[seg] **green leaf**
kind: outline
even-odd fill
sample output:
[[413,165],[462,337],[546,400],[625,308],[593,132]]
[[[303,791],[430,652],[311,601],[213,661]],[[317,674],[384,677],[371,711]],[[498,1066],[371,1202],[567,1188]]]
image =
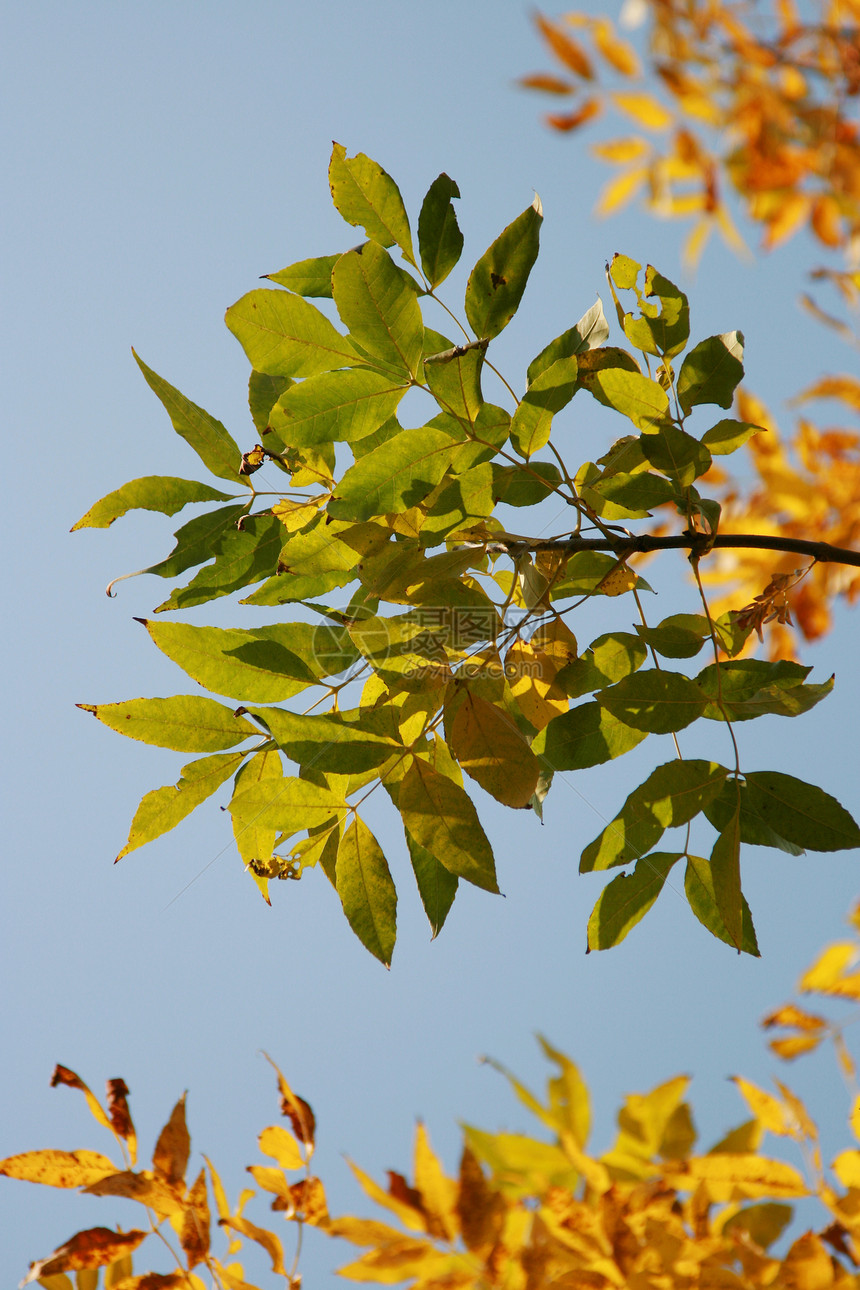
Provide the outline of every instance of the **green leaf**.
[[683,674],[649,668],[649,671],[626,677],[611,688],[599,692],[597,702],[625,724],[646,732],[663,734],[683,729],[702,715],[707,703],[707,698],[695,683]]
[[702,715],[713,720],[725,720],[724,714],[717,701],[720,697],[730,721],[742,721],[765,715],[796,716],[812,708],[833,690],[834,678],[817,685],[803,685],[803,681],[812,669],[786,660],[774,662],[752,659],[742,659],[725,662],[707,667],[697,676],[696,683],[712,700]]
[[433,940],[439,934],[455,898],[460,880],[413,838],[411,834],[406,833],[406,841],[421,900],[431,927]]
[[698,760],[677,760],[658,767],[626,800],[621,812],[582,853],[579,871],[588,872],[627,864],[649,852],[667,828],[685,824],[703,810],[719,792],[729,772],[719,764]]
[[521,466],[503,466],[492,462],[493,494],[496,501],[515,507],[533,506],[544,500],[561,485],[562,479],[559,470],[553,463],[539,462],[530,462],[529,467]]
[[360,710],[347,719],[348,714],[334,713],[323,715],[301,714],[278,708],[255,708],[246,710],[259,720],[290,759],[300,764],[306,764],[323,773],[355,774],[380,765],[404,747],[388,734],[375,733],[373,726],[393,727],[390,710]]
[[338,254],[307,259],[293,264],[276,273],[265,275],[267,279],[278,284],[303,297],[332,298],[331,275]]
[[153,790],[143,797],[132,821],[127,843],[116,858],[118,861],[133,850],[170,831],[222,785],[238,769],[247,753],[239,752],[205,757],[183,766],[178,784]]
[[[641,639],[659,654],[671,658],[686,658],[695,656],[701,649],[710,632],[708,621],[703,615],[677,614],[668,617],[656,627],[651,628],[637,625],[636,630]],[[706,693],[710,692],[699,674],[695,681]],[[709,715],[707,707],[702,715]]]
[[392,178],[374,161],[361,152],[348,159],[344,146],[334,143],[329,168],[329,180],[333,203],[346,222],[363,228],[368,237],[384,248],[397,244],[409,262],[415,264],[410,227],[400,191]]
[[273,408],[281,396],[293,383],[290,377],[275,376],[265,373],[252,371],[249,380],[249,391],[248,396],[249,408],[256,430],[261,437],[269,432],[269,418]]
[[670,852],[655,852],[638,860],[632,873],[619,875],[609,883],[598,899],[588,922],[588,950],[604,950],[619,944],[654,904],[672,867],[681,857],[682,853]]
[[466,291],[465,305],[467,318],[477,337],[490,339],[499,334],[510,321],[520,304],[530,272],[537,258],[539,247],[539,232],[543,217],[539,197],[502,232],[475,265],[469,278]]
[[694,405],[712,403],[725,408],[731,407],[735,390],[743,376],[744,370],[742,361],[744,340],[741,332],[735,331],[709,338],[697,345],[687,356],[683,362],[677,382],[677,396],[684,413],[688,414]]
[[804,849],[780,836],[751,806],[746,785],[730,778],[726,783],[718,796],[704,808],[704,815],[720,834],[728,825],[740,802],[740,838],[742,843],[771,847],[793,855],[805,854]]
[[[589,500],[594,493],[600,499],[612,503],[615,509],[632,518],[642,518],[648,516],[652,509],[672,501],[675,496],[675,488],[669,480],[646,471],[641,471],[631,474],[620,472],[609,475],[589,486]],[[622,517],[619,515],[607,515],[611,519]]]
[[742,931],[743,913],[740,868],[740,853],[741,837],[739,804],[735,808],[713,847],[710,859],[710,871],[713,893],[720,919],[733,945],[740,951],[742,943]]
[[225,536],[236,530],[237,523],[242,516],[247,514],[247,505],[218,508],[196,517],[181,527],[174,535],[176,542],[169,556],[140,573],[151,573],[164,578],[177,577],[188,569],[211,559],[216,555]]
[[281,779],[265,779],[236,792],[229,806],[230,813],[241,821],[260,828],[273,829],[286,836],[311,828],[346,812],[347,806],[341,795],[322,785],[318,785],[306,779],[285,776]]
[[519,404],[511,421],[510,435],[512,444],[519,453],[526,458],[545,446],[550,436],[553,416],[570,402],[577,389],[577,359],[571,356],[558,360],[540,373],[530,385]]
[[602,345],[609,335],[609,328],[604,314],[601,300],[598,298],[594,305],[587,311],[575,326],[569,329],[556,338],[539,353],[529,366],[527,373],[527,381],[530,385],[545,371],[560,359],[573,357]]
[[322,373],[288,388],[270,412],[270,427],[288,446],[302,448],[332,441],[352,442],[376,431],[395,411],[408,386],[394,384],[389,376],[366,368]]
[[441,774],[420,758],[415,758],[399,786],[398,804],[407,833],[452,873],[490,892],[498,892],[493,856],[490,844],[481,826],[473,804],[465,791],[445,775]]
[[339,257],[332,274],[333,295],[338,312],[357,344],[373,358],[397,371],[402,371],[413,378],[417,377],[423,350],[423,324],[421,312],[415,293],[386,251],[375,242],[370,242]]
[[203,567],[186,587],[174,589],[168,599],[155,608],[157,613],[175,609],[185,609],[225,595],[274,573],[283,541],[283,529],[276,517],[261,515],[246,518],[242,530],[234,527],[226,531],[218,543],[214,563]]
[[639,669],[647,659],[647,648],[637,636],[624,632],[601,634],[583,654],[556,674],[555,683],[570,697],[578,697],[614,684]]
[[643,453],[652,466],[675,481],[683,488],[687,488],[711,467],[711,455],[707,448],[695,438],[669,422],[656,430],[645,428],[640,441]]
[[136,361],[147,382],[167,411],[175,431],[191,446],[211,472],[216,476],[247,485],[247,478],[239,474],[241,454],[237,445],[224,426],[205,411],[193,403],[153,371],[132,351]]
[[463,248],[464,239],[458,225],[452,199],[460,197],[460,191],[456,183],[443,171],[431,185],[423,201],[418,223],[418,237],[422,269],[431,287],[436,287],[445,279],[458,262]]
[[457,450],[457,442],[440,430],[424,427],[403,431],[360,459],[342,477],[327,512],[336,518],[360,521],[382,514],[401,512],[421,502],[440,481]]
[[573,770],[601,764],[624,754],[642,742],[646,736],[646,731],[630,728],[595,701],[577,706],[553,718],[533,741],[532,750],[544,765],[551,770]]
[[488,463],[484,463],[449,479],[427,509],[425,518],[421,524],[421,541],[433,545],[454,530],[477,522],[490,516],[494,507],[492,466]]
[[[154,622],[140,619],[156,646],[195,680],[209,690],[248,702],[273,703],[291,697],[319,680],[303,658],[293,653],[277,638],[283,634],[283,626],[253,630],[227,629],[170,622]],[[297,624],[310,634],[309,625]]]
[[636,371],[630,371],[620,367],[605,367],[596,371],[587,383],[587,387],[599,401],[630,419],[639,430],[652,428],[655,422],[662,423],[668,414],[669,403],[666,393],[658,383]]
[[206,697],[181,695],[168,698],[142,698],[117,703],[97,705],[79,704],[75,706],[91,713],[108,727],[132,739],[183,752],[212,752],[231,747],[260,733],[253,725],[224,705]]
[[361,819],[357,815],[339,842],[336,864],[336,888],[349,924],[363,945],[386,966],[390,966],[396,935],[396,890],[384,855],[376,839]]
[[230,496],[199,482],[170,477],[150,476],[131,481],[98,501],[72,528],[72,532],[85,528],[107,528],[118,518],[133,509],[144,509],[173,515],[188,503],[216,500],[227,500]]
[[[622,324],[626,335],[634,346],[644,352],[666,358],[676,355],[684,348],[689,337],[689,306],[687,296],[649,264],[646,269],[643,293],[638,293],[641,316],[635,319],[631,312],[624,315]],[[651,298],[659,301],[659,308],[650,302]]]
[[726,455],[732,453],[738,449],[753,436],[764,431],[763,427],[734,419],[723,419],[705,433],[702,437],[702,442],[709,450],[712,455]]
[[[720,913],[714,887],[714,879],[710,864],[706,859],[688,855],[685,879],[685,892],[690,907],[697,918],[714,936],[728,944],[734,944]],[[756,957],[760,956],[751,915],[745,898],[741,895],[742,918],[741,951]]]
[[424,340],[424,379],[440,407],[451,415],[466,420],[471,426],[478,414],[483,401],[481,391],[481,374],[487,342],[473,342],[466,346],[452,346],[445,337],[425,327]]
[[281,291],[258,289],[247,294],[228,309],[225,318],[227,326],[242,346],[254,370],[274,376],[305,377],[354,364],[360,357],[349,339],[341,334],[317,308],[298,296]]
[[780,772],[749,772],[745,776],[749,806],[780,836],[802,847],[817,851],[835,851],[860,847],[860,830],[850,814],[831,796],[818,787]]

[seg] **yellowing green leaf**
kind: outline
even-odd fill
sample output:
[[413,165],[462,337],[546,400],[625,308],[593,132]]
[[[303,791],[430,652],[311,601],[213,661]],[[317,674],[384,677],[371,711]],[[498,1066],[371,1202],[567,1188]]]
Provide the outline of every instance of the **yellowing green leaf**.
[[200,696],[175,696],[167,699],[137,699],[119,703],[98,705],[80,704],[75,706],[91,713],[108,727],[128,737],[147,743],[184,752],[208,752],[231,747],[258,733],[250,723],[219,702]]
[[478,338],[492,338],[499,334],[510,321],[521,301],[531,269],[536,261],[539,245],[539,232],[543,217],[540,201],[537,196],[534,202],[501,233],[476,264],[468,280],[465,305],[468,320]]
[[735,390],[744,374],[742,359],[744,339],[741,332],[731,332],[709,338],[699,344],[686,356],[677,379],[677,395],[684,413],[688,414],[695,404],[713,403],[725,408],[731,407]]
[[213,500],[228,500],[229,496],[205,484],[172,477],[148,476],[129,482],[95,503],[81,519],[73,526],[71,531],[86,528],[107,528],[118,518],[133,509],[144,509],[172,515],[189,503]]
[[513,416],[510,429],[511,441],[518,452],[527,459],[535,452],[545,446],[550,436],[553,416],[571,400],[577,388],[577,360],[573,355],[558,359],[538,373],[528,387]]
[[135,359],[146,380],[167,411],[176,433],[186,440],[213,474],[236,483],[246,483],[245,478],[239,474],[241,455],[237,445],[222,423],[216,420],[201,408],[194,404],[146,365],[135,353]]
[[681,857],[681,853],[666,853],[654,852],[638,860],[632,873],[619,875],[609,883],[597,901],[588,923],[588,950],[607,949],[619,944],[652,907],[660,893],[672,867]]
[[439,483],[457,451],[458,442],[441,430],[424,427],[418,429],[402,431],[361,458],[341,477],[327,512],[334,518],[359,521],[383,514],[400,512],[421,502]]
[[[685,883],[685,892],[692,911],[702,924],[716,937],[737,948],[737,944],[727,929],[717,901],[714,876],[710,863],[702,857],[688,855]],[[760,957],[751,916],[746,900],[741,893],[742,918],[740,947],[743,952]]]
[[349,369],[320,373],[292,386],[284,392],[271,410],[269,421],[272,430],[287,444],[296,448],[312,447],[325,442],[357,441],[378,430],[394,413],[408,386],[383,373],[367,369]]
[[492,851],[470,798],[453,780],[435,770],[422,759],[416,758],[399,785],[398,804],[406,830],[450,872],[490,892],[498,892]]
[[325,315],[301,297],[281,291],[258,289],[245,295],[228,310],[226,316],[227,326],[240,342],[253,368],[257,371],[274,376],[305,377],[350,365],[358,360],[359,354],[348,338],[339,333]]
[[627,726],[651,733],[666,733],[682,729],[701,716],[707,703],[707,698],[695,683],[682,674],[654,669],[623,678],[611,688],[599,691],[596,698],[598,704]]
[[630,727],[595,701],[577,706],[553,718],[533,741],[532,749],[543,765],[552,770],[574,770],[596,765],[615,758],[631,750],[646,738],[647,732]]
[[336,263],[332,275],[333,296],[340,316],[355,342],[374,359],[412,378],[417,376],[423,349],[423,325],[421,311],[413,288],[385,250],[375,241],[344,254]]
[[336,885],[346,917],[355,933],[368,950],[386,966],[390,966],[396,935],[396,892],[385,857],[375,837],[357,815],[344,834],[338,847],[336,867]]
[[362,227],[369,237],[385,247],[397,244],[411,263],[415,263],[408,219],[400,192],[395,182],[380,165],[361,152],[349,159],[344,146],[334,143],[329,168],[329,182],[334,206],[349,224]]
[[139,847],[171,830],[213,793],[239,768],[246,754],[240,753],[218,754],[189,763],[182,769],[181,777],[175,785],[152,790],[143,797],[132,822],[127,843],[117,857],[117,861]]

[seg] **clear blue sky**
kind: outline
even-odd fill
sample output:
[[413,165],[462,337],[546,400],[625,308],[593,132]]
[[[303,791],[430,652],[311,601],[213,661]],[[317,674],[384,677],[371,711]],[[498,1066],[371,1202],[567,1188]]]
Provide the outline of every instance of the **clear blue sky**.
[[[583,314],[603,286],[603,262],[618,249],[677,277],[680,231],[631,211],[605,225],[590,214],[603,177],[578,139],[551,135],[539,122],[541,102],[513,88],[516,76],[546,65],[523,5],[495,0],[349,3],[75,4],[33,2],[8,8],[2,63],[4,202],[2,348],[7,477],[4,708],[9,723],[6,765],[0,1156],[42,1146],[110,1150],[74,1092],[47,1088],[55,1061],[74,1067],[99,1093],[107,1076],[127,1079],[144,1153],[186,1087],[193,1146],[216,1161],[232,1197],[245,1185],[244,1165],[258,1162],[255,1135],[278,1114],[265,1048],[318,1113],[320,1167],[334,1212],[366,1212],[340,1156],[347,1153],[372,1173],[409,1169],[414,1118],[422,1117],[450,1169],[457,1165],[460,1119],[490,1129],[531,1127],[500,1078],[475,1058],[490,1053],[537,1087],[545,1076],[532,1033],[541,1031],[579,1063],[594,1092],[597,1148],[608,1146],[620,1096],[689,1071],[698,1123],[706,1145],[745,1116],[726,1075],[771,1078],[756,1019],[784,999],[819,945],[835,936],[857,886],[854,856],[747,854],[745,880],[764,960],[740,959],[705,935],[673,889],[618,951],[584,957],[584,925],[601,883],[576,876],[578,855],[647,767],[652,748],[554,789],[545,824],[481,800],[506,899],[463,890],[440,939],[431,944],[391,817],[372,819],[402,881],[397,952],[388,974],[355,941],[322,874],[279,887],[269,910],[234,855],[217,799],[173,834],[111,867],[142,793],[175,780],[184,758],[116,738],[73,705],[187,691],[188,682],[134,624],[165,596],[165,583],[141,577],[104,596],[107,580],[167,554],[174,524],[132,515],[107,532],[67,533],[90,504],[129,478],[152,474],[194,476],[197,465],[139,375],[129,347],[251,446],[246,359],[222,324],[224,309],[266,274],[303,257],[346,249],[357,239],[330,207],[326,171],[332,139],[373,156],[397,178],[412,213],[440,170],[459,182],[466,269],[538,190],[544,203],[543,252],[520,314],[499,343],[499,357],[514,382],[540,347]],[[746,333],[748,384],[775,407],[825,367],[847,362],[794,308],[804,247],[745,265],[715,245],[690,288],[695,337],[739,327]],[[860,697],[852,639],[857,619],[841,613],[837,632],[809,655],[818,681],[837,671],[837,695],[791,728],[775,718],[741,729],[744,765],[808,776],[857,812],[856,726]],[[0,1271],[6,1285],[81,1226],[135,1222],[132,1207],[1,1182]],[[830,1059],[793,1070],[788,1079],[823,1114],[833,1150],[847,1106]],[[568,413],[573,461],[591,455],[603,432],[588,405]],[[325,1285],[341,1249],[311,1238],[303,1262],[306,1284]],[[666,610],[696,606],[676,590],[685,562],[670,556],[654,578]],[[219,606],[197,610],[192,621],[254,625],[253,611]],[[703,750],[725,758],[716,726]],[[587,641],[593,634],[587,616],[574,629]]]

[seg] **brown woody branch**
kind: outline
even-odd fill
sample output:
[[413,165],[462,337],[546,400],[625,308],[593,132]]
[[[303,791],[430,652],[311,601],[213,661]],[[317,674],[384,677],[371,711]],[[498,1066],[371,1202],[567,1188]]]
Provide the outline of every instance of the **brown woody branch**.
[[534,540],[521,539],[497,540],[488,545],[488,550],[515,555],[542,552],[556,552],[571,554],[582,551],[611,551],[621,558],[634,553],[648,553],[661,550],[684,549],[704,556],[712,549],[739,548],[769,550],[794,553],[807,556],[818,562],[831,562],[860,567],[860,552],[810,540],[752,534],[718,534],[714,537],[686,532],[682,534],[665,536],[620,534],[616,537],[587,538],[576,536],[558,539]]

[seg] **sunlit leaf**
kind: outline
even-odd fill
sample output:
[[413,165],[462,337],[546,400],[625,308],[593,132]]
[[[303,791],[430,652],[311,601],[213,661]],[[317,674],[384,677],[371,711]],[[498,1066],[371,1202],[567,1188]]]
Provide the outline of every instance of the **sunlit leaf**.
[[623,679],[610,688],[602,690],[597,694],[597,702],[619,720],[636,729],[652,733],[666,733],[682,729],[701,716],[707,703],[707,698],[695,683],[684,675],[663,670],[652,669]]
[[165,699],[137,699],[118,703],[97,705],[79,704],[75,706],[91,713],[101,722],[117,732],[139,741],[183,752],[212,752],[231,747],[258,733],[253,725],[230,709],[214,700],[199,696],[175,696]]
[[373,160],[361,153],[349,158],[344,147],[335,143],[332,151],[329,170],[329,182],[334,206],[349,224],[362,227],[368,236],[385,248],[396,243],[410,262],[415,263],[408,219],[398,187],[392,178]]
[[253,368],[257,371],[275,376],[305,377],[354,363],[360,357],[348,338],[339,333],[322,312],[299,296],[281,291],[258,289],[245,295],[228,310],[226,316],[227,326],[240,342]]
[[492,851],[470,798],[458,785],[417,757],[399,785],[398,804],[406,830],[425,849],[452,873],[488,891],[498,892]]
[[71,531],[86,528],[107,528],[118,518],[134,509],[144,509],[172,515],[189,503],[214,500],[228,500],[228,495],[205,484],[172,477],[148,476],[129,482],[100,500],[73,526]]
[[98,1153],[84,1150],[72,1151],[43,1150],[27,1152],[8,1157],[0,1161],[0,1173],[10,1178],[61,1188],[72,1188],[83,1187],[115,1173],[116,1165],[108,1158]]
[[536,197],[534,202],[500,234],[476,264],[468,280],[465,307],[468,320],[478,338],[492,338],[500,333],[510,321],[519,306],[530,273],[538,254],[539,232],[543,217],[540,200]]
[[588,923],[588,950],[608,949],[620,943],[653,905],[660,893],[672,866],[681,858],[681,853],[654,852],[638,860],[632,873],[619,875],[609,883],[597,901]]
[[335,254],[307,259],[293,264],[278,272],[265,275],[268,279],[303,297],[318,297],[331,298],[331,274],[334,264],[339,257]]
[[731,407],[735,390],[744,373],[742,358],[744,341],[743,333],[736,331],[712,337],[698,344],[686,357],[679,373],[676,387],[678,399],[685,414],[689,413],[694,405],[713,403],[725,408]]
[[236,483],[245,482],[239,472],[241,454],[235,442],[222,424],[188,399],[148,367],[138,356],[133,354],[146,380],[167,411],[176,433],[186,440],[213,474]]
[[187,764],[182,770],[181,777],[175,785],[152,790],[143,797],[132,822],[127,843],[116,857],[118,861],[132,851],[169,831],[175,827],[225,782],[239,767],[246,754],[241,753],[217,754]]
[[332,273],[333,295],[338,312],[356,342],[371,356],[387,366],[414,378],[417,374],[423,348],[423,325],[421,313],[414,291],[407,283],[387,252],[374,241],[340,256]]

